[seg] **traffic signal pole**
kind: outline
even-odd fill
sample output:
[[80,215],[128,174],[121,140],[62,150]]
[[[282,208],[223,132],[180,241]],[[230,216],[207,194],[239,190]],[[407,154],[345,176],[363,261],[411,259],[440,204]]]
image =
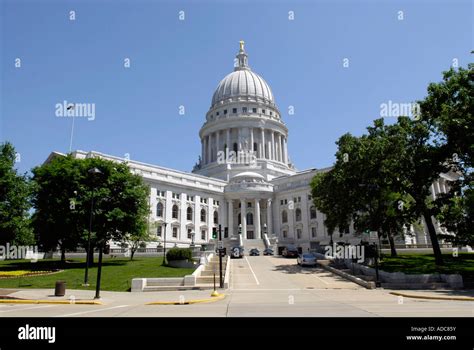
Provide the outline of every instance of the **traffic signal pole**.
[[[223,288],[224,284],[222,273],[222,258],[223,248],[220,248],[219,251],[219,276],[220,288]],[[221,225],[219,225],[218,238],[220,243],[221,241],[222,243],[222,234]]]

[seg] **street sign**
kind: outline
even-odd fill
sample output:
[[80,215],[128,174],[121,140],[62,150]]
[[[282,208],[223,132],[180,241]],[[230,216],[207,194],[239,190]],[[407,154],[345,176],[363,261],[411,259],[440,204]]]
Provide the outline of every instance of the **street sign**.
[[224,244],[223,241],[218,241],[217,244],[218,249],[223,249],[224,248]]

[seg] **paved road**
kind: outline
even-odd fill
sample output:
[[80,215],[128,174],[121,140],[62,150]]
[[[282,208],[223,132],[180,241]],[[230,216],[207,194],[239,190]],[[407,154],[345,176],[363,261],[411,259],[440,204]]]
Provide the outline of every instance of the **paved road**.
[[[330,316],[341,317],[350,316],[375,317],[380,316],[427,317],[474,316],[474,302],[427,300],[401,298],[389,294],[388,290],[368,290],[318,268],[301,268],[296,265],[296,260],[277,257],[247,257],[243,259],[231,260],[231,285],[224,300],[211,303],[187,305],[143,305],[147,302],[163,300],[184,300],[209,298],[209,291],[194,291],[139,293],[102,292],[104,305],[34,305],[0,304],[0,317],[18,316],[29,317],[49,316],[54,317],[129,316],[231,316]],[[49,290],[22,290],[12,295],[25,298],[43,298],[52,292]],[[74,295],[76,299],[90,299],[93,295],[92,291],[69,291],[67,297]]]

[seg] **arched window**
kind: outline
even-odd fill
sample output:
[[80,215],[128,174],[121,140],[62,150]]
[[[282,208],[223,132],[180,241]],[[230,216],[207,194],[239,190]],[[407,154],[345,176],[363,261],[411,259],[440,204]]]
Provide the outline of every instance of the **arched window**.
[[191,207],[188,207],[187,210],[187,219],[188,221],[192,221],[193,213],[193,211]]
[[233,150],[236,154],[238,151],[238,147],[237,143],[234,143],[233,146]]
[[218,213],[219,212],[215,211],[214,210],[213,219],[214,224],[218,224]]
[[201,209],[200,216],[201,223],[202,222],[206,222],[206,211],[205,209]]
[[178,219],[178,217],[179,209],[177,205],[175,205],[177,204],[173,205],[172,210],[172,218],[174,219]]
[[310,209],[310,219],[316,219],[317,215],[316,208],[313,206],[311,206]]
[[156,210],[156,216],[159,217],[163,217],[163,205],[160,201],[157,205]]
[[284,211],[286,210],[282,211],[281,217],[282,223],[287,223],[288,221],[288,216],[286,211]]
[[301,221],[301,209],[297,208],[295,212],[296,221],[299,222],[297,221]]
[[253,214],[251,213],[247,213],[246,217],[247,219],[247,225],[253,225]]

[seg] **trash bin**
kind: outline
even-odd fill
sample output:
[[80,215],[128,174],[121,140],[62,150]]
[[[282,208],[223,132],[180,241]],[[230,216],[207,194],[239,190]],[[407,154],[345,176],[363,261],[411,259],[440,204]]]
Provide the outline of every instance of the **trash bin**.
[[56,281],[55,288],[55,296],[63,296],[65,295],[66,287],[66,282],[64,281]]

